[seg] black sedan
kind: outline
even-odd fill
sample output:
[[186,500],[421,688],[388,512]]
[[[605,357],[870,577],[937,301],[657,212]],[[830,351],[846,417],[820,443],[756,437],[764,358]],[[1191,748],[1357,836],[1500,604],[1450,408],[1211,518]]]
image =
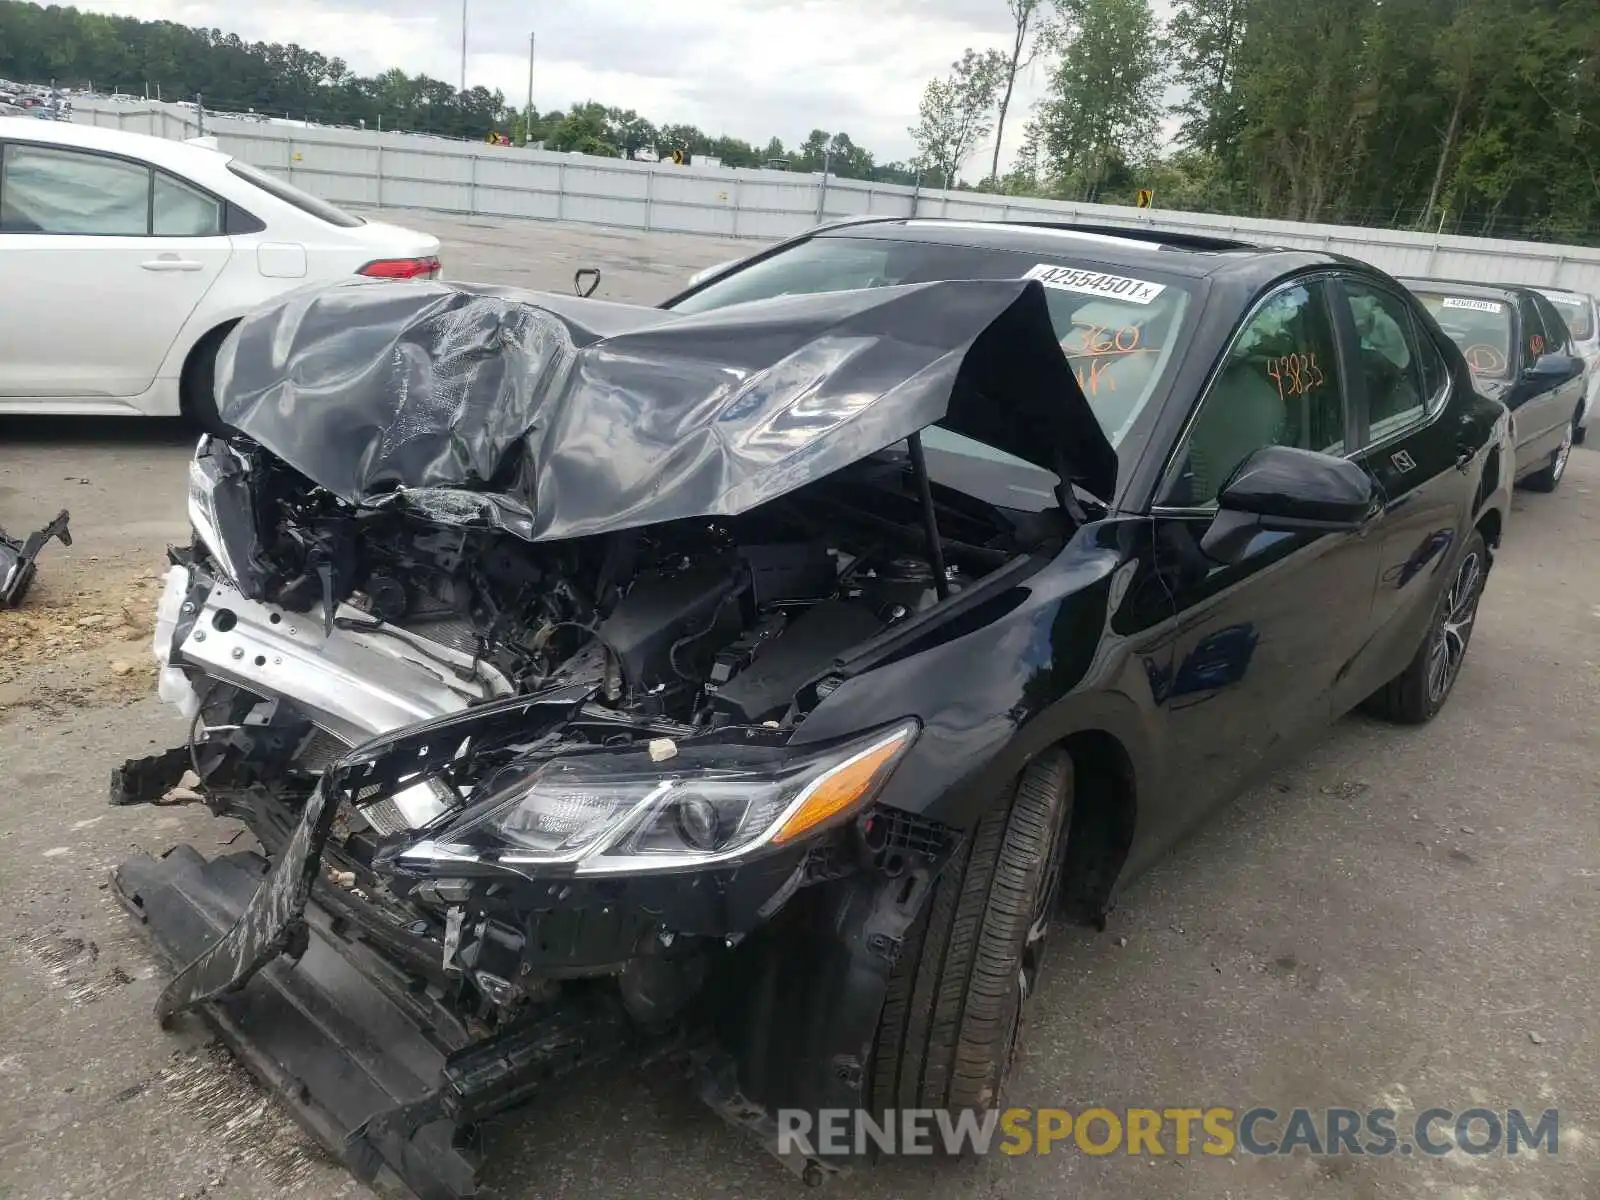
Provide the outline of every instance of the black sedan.
[[[178,550],[158,616],[163,695],[190,716],[195,740],[117,771],[114,802],[155,801],[192,766],[213,809],[246,821],[269,856],[135,858],[117,870],[117,890],[182,970],[161,996],[161,1017],[199,1007],[359,1173],[398,1173],[425,1195],[469,1194],[471,1142],[438,1127],[478,1122],[573,1070],[622,1055],[686,1048],[719,1111],[768,1138],[781,1111],[995,1108],[1053,917],[1102,922],[1121,886],[1245,782],[1356,704],[1413,725],[1435,717],[1456,685],[1509,503],[1513,459],[1506,407],[1479,394],[1461,353],[1404,287],[1366,265],[1321,254],[1083,228],[881,219],[819,229],[712,275],[660,310],[438,282],[329,287],[247,316],[219,356],[219,410],[236,435],[202,442],[188,478],[194,543]],[[784,1159],[816,1181],[827,1151],[782,1146]]]
[[1572,337],[1564,319],[1543,293],[1531,287],[1429,279],[1403,280],[1461,350],[1481,392],[1504,403],[1511,410],[1516,453],[1516,480],[1533,490],[1551,492],[1560,484],[1584,414],[1585,364],[1575,352]]

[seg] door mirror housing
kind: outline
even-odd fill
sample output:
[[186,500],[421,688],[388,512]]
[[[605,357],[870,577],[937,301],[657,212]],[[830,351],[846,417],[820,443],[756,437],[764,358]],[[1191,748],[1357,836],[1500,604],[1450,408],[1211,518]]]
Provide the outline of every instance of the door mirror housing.
[[1583,365],[1581,360],[1572,355],[1563,353],[1548,353],[1538,357],[1533,364],[1524,370],[1524,378],[1546,382],[1553,381],[1563,381],[1574,378],[1582,371]]
[[1373,478],[1363,468],[1347,459],[1286,446],[1271,445],[1256,450],[1235,471],[1221,491],[1217,515],[1201,541],[1201,550],[1213,560],[1225,563],[1236,562],[1259,532],[1349,532],[1361,529],[1379,510]]

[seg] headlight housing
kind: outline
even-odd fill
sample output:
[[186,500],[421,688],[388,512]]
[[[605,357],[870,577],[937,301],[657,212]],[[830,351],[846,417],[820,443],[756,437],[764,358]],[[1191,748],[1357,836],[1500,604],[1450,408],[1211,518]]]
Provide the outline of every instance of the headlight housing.
[[487,782],[464,819],[397,855],[404,868],[457,870],[467,862],[523,873],[539,866],[586,876],[689,870],[750,857],[770,848],[789,845],[834,825],[869,804],[917,737],[918,723],[907,720],[857,740],[817,752],[763,751],[740,755],[726,746],[685,747],[680,755],[656,764],[644,748],[555,758],[529,767],[511,766]]
[[214,456],[216,452],[208,435],[202,437],[189,464],[187,509],[189,520],[197,536],[210,552],[217,565],[231,582],[239,582],[240,576],[221,531],[215,500],[215,493],[222,479],[222,471]]

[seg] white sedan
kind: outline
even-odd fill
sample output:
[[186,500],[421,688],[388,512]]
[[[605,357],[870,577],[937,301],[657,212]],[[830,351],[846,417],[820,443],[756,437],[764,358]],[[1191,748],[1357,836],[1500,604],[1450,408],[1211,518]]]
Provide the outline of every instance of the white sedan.
[[207,429],[218,425],[212,383],[216,350],[236,321],[257,305],[309,283],[361,275],[379,278],[435,278],[440,271],[438,240],[430,235],[359,218],[213,148],[132,133],[19,118],[0,118],[0,413],[185,415]]
[[1574,441],[1585,442],[1587,429],[1600,406],[1600,302],[1592,295],[1551,288],[1538,288],[1563,318],[1572,336],[1573,354],[1584,360],[1588,373],[1583,410]]

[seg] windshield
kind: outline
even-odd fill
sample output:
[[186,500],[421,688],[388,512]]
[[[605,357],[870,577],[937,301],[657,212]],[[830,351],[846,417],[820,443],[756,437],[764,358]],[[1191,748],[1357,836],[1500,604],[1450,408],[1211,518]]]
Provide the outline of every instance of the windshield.
[[1417,291],[1416,295],[1445,332],[1461,349],[1469,367],[1475,374],[1490,377],[1505,377],[1510,371],[1511,321],[1509,304],[1498,300],[1478,297],[1466,297],[1439,292]]
[[278,199],[314,217],[334,226],[349,228],[364,224],[363,220],[286,182],[238,160],[229,160],[228,167],[230,171]]
[[1564,320],[1574,341],[1585,341],[1594,336],[1593,306],[1588,297],[1573,294],[1546,292],[1545,296],[1557,310]]
[[[956,279],[1038,278],[1043,284],[1054,330],[1101,427],[1114,447],[1121,441],[1165,375],[1190,301],[1184,286],[1143,273],[1088,266],[1058,254],[861,237],[819,236],[807,240],[712,283],[669,307],[678,312],[693,313],[780,296],[870,288]],[[956,450],[955,436],[939,431],[948,447]]]

